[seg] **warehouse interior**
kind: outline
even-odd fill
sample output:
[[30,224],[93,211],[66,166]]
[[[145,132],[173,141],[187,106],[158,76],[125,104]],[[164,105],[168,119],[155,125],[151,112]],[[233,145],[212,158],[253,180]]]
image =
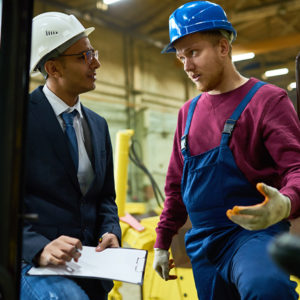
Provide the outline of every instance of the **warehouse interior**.
[[[57,0],[53,1],[43,0],[34,0],[34,15],[48,11],[60,11],[73,14],[81,20],[86,27],[93,26],[97,29],[90,36],[91,43],[99,52],[101,66],[97,73],[96,89],[81,96],[81,101],[90,108],[106,118],[109,125],[113,147],[115,152],[117,131],[125,129],[133,129],[132,144],[140,160],[149,171],[163,194],[165,177],[171,152],[178,111],[184,102],[198,94],[198,92],[183,70],[181,63],[177,60],[174,54],[161,54],[161,50],[169,42],[168,19],[170,14],[186,1],[164,0],[125,0],[107,5],[101,1],[91,0]],[[295,81],[295,58],[299,51],[300,45],[299,1],[294,0],[288,1],[259,0],[243,1],[215,1],[226,10],[229,19],[238,32],[237,39],[233,44],[233,56],[251,52],[255,54],[255,58],[236,62],[236,68],[246,77],[255,77],[275,84],[287,90],[292,100],[296,106],[296,89],[289,86]],[[156,199],[149,177],[131,161],[129,165],[127,199],[128,204],[125,210],[141,219],[159,214],[158,202],[163,203],[162,196]],[[153,299],[159,295],[160,299],[172,295],[171,299],[195,299],[195,287],[191,284],[187,284],[189,274],[182,275],[181,285],[174,286],[170,281],[164,289],[163,282],[151,270],[152,259],[150,254],[145,280],[149,283],[144,285],[143,292],[139,292],[136,287],[123,285],[123,299],[129,299],[138,299],[139,293],[146,299]],[[283,76],[265,77],[265,71],[286,68],[290,71]],[[139,247],[136,240],[143,240],[143,234],[138,238],[134,238],[129,230],[124,241],[130,240],[130,246]],[[31,78],[30,88],[33,89],[44,80],[40,78]],[[155,234],[150,240],[147,236],[145,244],[155,241]],[[155,223],[145,227],[154,232]],[[150,285],[152,294],[148,291]]]
[[[183,70],[181,63],[177,60],[174,54],[161,54],[161,50],[168,42],[168,19],[170,14],[186,1],[162,0],[125,0],[107,5],[101,1],[91,0],[86,1],[76,0],[34,0],[34,15],[49,11],[58,11],[75,14],[86,27],[93,26],[97,29],[90,36],[91,43],[99,52],[101,66],[97,73],[96,89],[82,96],[82,102],[108,120],[112,141],[114,146],[117,131],[121,129],[133,129],[138,153],[143,162],[158,183],[162,191],[164,187],[164,181],[172,146],[178,111],[184,102],[196,96],[198,92]],[[229,19],[237,31],[237,38],[233,45],[233,55],[254,52],[255,58],[236,62],[236,68],[246,77],[255,77],[277,85],[287,90],[296,107],[296,89],[289,85],[295,82],[295,58],[299,51],[300,41],[300,27],[299,18],[300,4],[298,0],[283,1],[263,0],[231,1],[215,1],[226,10]],[[151,209],[156,205],[149,181],[138,168],[130,165],[128,201],[147,202]],[[265,71],[287,68],[289,73],[279,76],[265,77]],[[30,90],[43,82],[42,76],[31,78]]]
[[[168,23],[169,15],[178,7],[188,1],[170,0],[122,0],[111,3],[101,0],[33,0],[33,17],[43,12],[57,11],[75,15],[85,27],[95,27],[95,31],[89,36],[93,48],[98,49],[101,66],[97,71],[96,89],[80,96],[82,103],[105,118],[108,123],[114,154],[116,154],[118,132],[126,130],[133,130],[129,140],[129,156],[125,211],[138,220],[144,229],[137,230],[124,221],[122,225],[124,246],[148,250],[148,259],[143,286],[138,286],[116,282],[114,289],[109,296],[109,300],[167,300],[197,299],[191,268],[184,254],[177,258],[177,272],[179,280],[175,282],[165,282],[157,276],[151,268],[153,257],[153,246],[155,239],[155,229],[163,203],[163,193],[166,174],[171,153],[178,111],[185,102],[199,94],[193,83],[188,79],[181,65],[174,54],[161,54],[162,49],[169,42]],[[276,85],[286,90],[295,107],[298,111],[296,88],[295,59],[300,51],[300,0],[216,0],[215,2],[223,7],[237,32],[237,38],[233,45],[233,56],[236,60],[235,65],[238,71],[246,77],[254,77]],[[45,82],[43,77],[40,75],[29,78],[29,92]],[[178,253],[178,249],[183,249],[183,234],[187,229],[183,227],[183,232],[173,244],[173,254]],[[281,69],[283,74],[269,77],[266,72]],[[252,58],[239,61],[238,55],[251,53]]]

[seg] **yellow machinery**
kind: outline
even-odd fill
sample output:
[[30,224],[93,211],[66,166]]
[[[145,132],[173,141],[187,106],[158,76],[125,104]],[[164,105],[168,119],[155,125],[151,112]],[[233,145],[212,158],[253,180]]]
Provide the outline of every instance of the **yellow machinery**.
[[[142,285],[143,300],[165,300],[169,299],[176,300],[187,299],[196,300],[197,296],[192,273],[191,268],[182,268],[176,267],[173,272],[178,276],[177,280],[167,282],[160,278],[152,268],[154,253],[153,247],[156,237],[155,229],[160,217],[143,218],[140,223],[128,214],[128,212],[137,213],[145,213],[145,206],[139,203],[135,205],[126,202],[129,155],[130,140],[135,131],[131,130],[122,130],[117,133],[116,144],[115,172],[116,190],[116,202],[117,202],[122,232],[122,238],[123,246],[147,250],[148,254],[143,287]],[[115,281],[115,285],[113,289],[109,294],[109,300],[122,300],[122,296],[118,290],[123,283]],[[140,299],[131,299],[138,300]]]
[[[178,278],[175,280],[165,281],[158,276],[152,267],[154,254],[153,248],[156,237],[155,229],[159,220],[159,216],[151,217],[142,219],[141,222],[136,221],[129,213],[145,213],[145,207],[141,204],[126,203],[129,154],[130,140],[134,133],[134,130],[124,130],[117,133],[115,168],[116,192],[116,202],[117,202],[122,232],[122,238],[123,246],[147,250],[148,254],[143,286],[142,287],[143,300],[198,300],[191,267],[186,256],[183,239],[186,229],[184,226],[173,240],[171,248],[171,257],[174,258],[176,267],[172,270],[172,274],[176,274]],[[109,300],[122,300],[122,296],[118,290],[123,283],[115,281],[115,285],[113,289],[109,294]],[[293,276],[292,280],[296,281],[298,284],[296,291],[300,294],[299,280]],[[141,299],[131,299],[135,300]]]
[[125,208],[127,188],[128,168],[129,156],[129,152],[130,140],[135,131],[131,130],[125,130],[117,132],[116,146],[115,173],[116,196],[116,201],[118,208],[118,213],[120,217],[125,216]]

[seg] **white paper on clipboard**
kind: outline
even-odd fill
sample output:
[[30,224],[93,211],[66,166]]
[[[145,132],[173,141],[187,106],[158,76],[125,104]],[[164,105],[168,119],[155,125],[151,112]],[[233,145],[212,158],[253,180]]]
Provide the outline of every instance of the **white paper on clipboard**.
[[96,252],[94,247],[83,246],[79,260],[77,263],[73,261],[67,262],[65,266],[32,267],[27,273],[29,275],[58,275],[96,278],[109,279],[142,285],[143,281],[147,255],[147,251],[138,249],[128,248],[108,248],[101,252]]

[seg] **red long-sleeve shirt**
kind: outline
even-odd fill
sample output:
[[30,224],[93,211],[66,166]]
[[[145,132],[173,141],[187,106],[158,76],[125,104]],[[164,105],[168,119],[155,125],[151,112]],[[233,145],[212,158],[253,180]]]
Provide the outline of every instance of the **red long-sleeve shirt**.
[[[237,165],[249,181],[255,186],[257,182],[263,182],[279,189],[281,193],[289,197],[291,201],[291,211],[290,218],[294,218],[300,215],[300,123],[292,103],[284,90],[271,84],[267,84],[260,88],[247,106],[237,122],[229,144]],[[188,137],[188,142],[191,155],[197,155],[213,148],[219,146],[225,121],[229,118],[240,102],[251,88],[259,80],[252,78],[243,85],[231,92],[215,95],[203,93],[195,109]],[[159,224],[156,229],[157,237],[154,248],[168,249],[174,235],[187,219],[187,213],[181,197],[181,180],[184,163],[180,148],[180,140],[184,132],[188,111],[191,99],[183,105],[179,112],[172,153],[166,177],[165,192],[166,197]]]

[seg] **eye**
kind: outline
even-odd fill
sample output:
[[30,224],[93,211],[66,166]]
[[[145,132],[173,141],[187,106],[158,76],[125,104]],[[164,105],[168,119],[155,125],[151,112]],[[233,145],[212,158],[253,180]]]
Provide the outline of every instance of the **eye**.
[[185,60],[185,57],[181,56],[182,57],[177,57],[177,58],[180,62],[184,64]]
[[191,56],[197,56],[198,52],[197,50],[191,50]]
[[87,59],[90,60],[94,52],[93,50],[90,50],[86,52],[85,51]]

